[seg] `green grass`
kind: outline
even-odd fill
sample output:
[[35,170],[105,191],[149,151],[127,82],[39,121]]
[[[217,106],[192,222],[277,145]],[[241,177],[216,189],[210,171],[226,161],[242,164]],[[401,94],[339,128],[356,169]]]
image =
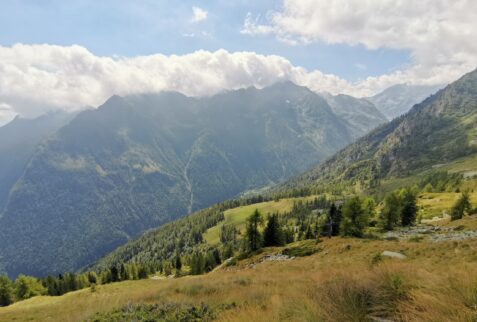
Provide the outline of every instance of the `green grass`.
[[278,212],[281,213],[287,212],[291,210],[294,202],[301,200],[309,200],[314,198],[316,196],[310,196],[312,197],[282,199],[278,201],[271,201],[230,209],[224,212],[225,220],[219,224],[207,230],[207,231],[204,235],[204,239],[210,244],[215,244],[219,243],[219,236],[221,228],[224,224],[234,224],[242,233],[245,229],[246,219],[257,209],[265,216],[270,213]]
[[[435,217],[442,217],[444,213],[449,214],[451,209],[453,205],[461,195],[460,193],[422,193],[419,195],[418,202],[419,211],[423,219],[429,219]],[[471,203],[474,207],[477,206],[477,192],[475,192],[470,194]]]

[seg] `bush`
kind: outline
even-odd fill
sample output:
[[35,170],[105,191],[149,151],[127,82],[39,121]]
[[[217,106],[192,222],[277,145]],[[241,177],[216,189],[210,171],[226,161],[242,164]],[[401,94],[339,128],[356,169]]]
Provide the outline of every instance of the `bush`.
[[40,295],[44,295],[47,293],[47,289],[42,285],[38,279],[30,276],[20,275],[15,282],[15,292],[17,300],[22,300],[30,298],[34,296]]
[[0,276],[0,306],[6,306],[11,304],[14,300],[14,291],[13,284],[9,278],[5,276]]
[[300,245],[298,246],[285,248],[282,252],[283,255],[286,255],[292,257],[303,257],[312,255],[315,253],[320,251],[320,249],[316,248],[311,245]]
[[154,304],[150,305],[146,304],[129,304],[118,310],[107,313],[96,314],[96,315],[88,321],[92,322],[115,322],[138,321],[168,321],[172,322],[185,321],[212,321],[216,317],[214,312],[208,305],[197,305],[173,303],[168,303],[164,304]]

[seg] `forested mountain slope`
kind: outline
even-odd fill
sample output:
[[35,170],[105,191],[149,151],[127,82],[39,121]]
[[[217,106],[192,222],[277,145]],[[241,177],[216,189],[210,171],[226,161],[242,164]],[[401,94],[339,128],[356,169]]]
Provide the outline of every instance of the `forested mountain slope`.
[[383,178],[390,177],[404,177],[425,169],[436,167],[461,157],[475,154],[477,150],[477,71],[473,71],[422,102],[414,106],[410,112],[380,127],[339,152],[324,163],[285,183],[279,188],[285,190],[295,188],[313,187],[326,184],[357,183],[365,187],[374,186]]
[[18,117],[9,123],[0,128],[0,215],[6,203],[10,190],[15,183],[21,176],[27,164],[32,157],[39,144],[46,139],[73,118],[74,114],[57,111],[34,119],[25,119]]
[[12,276],[22,273],[37,275],[52,274],[76,269],[90,263],[145,230],[238,194],[246,190],[279,182],[306,169],[352,141],[356,136],[346,121],[337,116],[323,98],[307,89],[286,81],[261,90],[251,88],[228,92],[208,98],[192,98],[173,92],[154,95],[143,95],[124,97],[114,96],[98,109],[81,113],[71,122],[56,133],[35,155],[10,194],[9,202],[0,220],[0,257],[5,271]]

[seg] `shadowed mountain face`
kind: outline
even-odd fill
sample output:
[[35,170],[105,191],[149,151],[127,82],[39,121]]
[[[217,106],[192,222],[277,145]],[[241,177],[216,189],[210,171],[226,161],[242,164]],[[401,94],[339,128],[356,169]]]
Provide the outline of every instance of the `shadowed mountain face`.
[[380,112],[386,116],[389,121],[404,114],[410,110],[414,105],[421,102],[428,97],[444,87],[443,85],[431,86],[420,86],[400,84],[388,88],[382,92],[372,97],[366,98],[377,107]]
[[112,98],[96,110],[83,112],[61,129],[45,144],[38,149],[12,190],[0,223],[0,257],[6,272],[12,276],[22,273],[37,275],[51,274],[77,269],[92,262],[141,232],[211,204],[234,196],[246,190],[279,182],[306,169],[352,141],[357,135],[347,122],[336,115],[324,99],[305,88],[286,82],[260,90],[253,88],[228,92],[208,98],[196,99],[173,93]]
[[400,177],[407,176],[424,169],[477,153],[477,70],[463,76],[463,77],[412,108],[410,112],[380,127],[339,152],[323,164],[312,169],[282,185],[281,189],[307,187],[327,183],[358,182],[367,186],[374,186],[377,180],[387,177]]
[[39,144],[41,143],[72,119],[74,115],[63,112],[54,112],[35,119],[23,119],[18,117],[9,123],[0,128],[0,214],[7,203],[9,193],[12,187],[21,176],[26,166],[32,157]]

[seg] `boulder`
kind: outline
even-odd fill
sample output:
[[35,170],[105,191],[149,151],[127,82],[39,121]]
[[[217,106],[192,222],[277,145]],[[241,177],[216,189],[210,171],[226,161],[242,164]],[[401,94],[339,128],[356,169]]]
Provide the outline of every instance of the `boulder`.
[[405,259],[408,257],[405,255],[397,252],[387,251],[383,251],[381,254],[381,256],[384,256],[394,258],[401,259]]

